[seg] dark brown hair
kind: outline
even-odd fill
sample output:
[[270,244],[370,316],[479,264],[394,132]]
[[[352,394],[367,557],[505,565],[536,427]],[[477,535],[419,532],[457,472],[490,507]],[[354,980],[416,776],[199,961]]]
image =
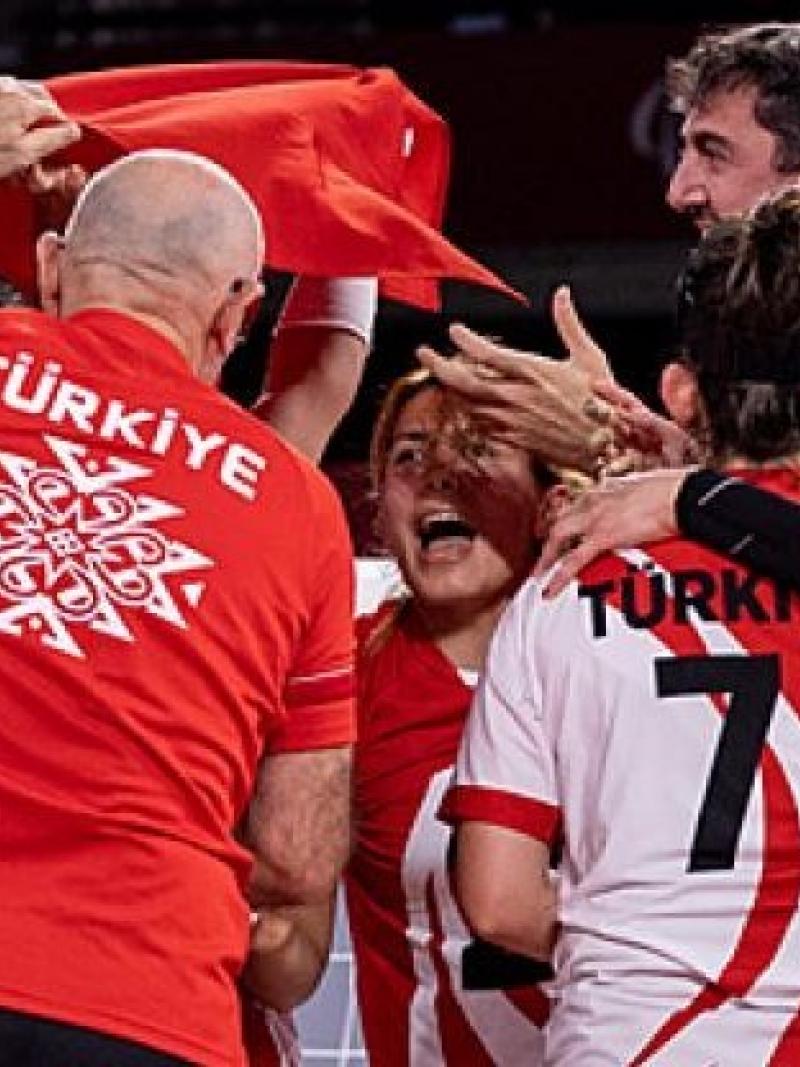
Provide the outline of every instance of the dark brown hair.
[[690,256],[680,284],[679,322],[683,358],[696,374],[704,408],[707,443],[714,456],[736,453],[757,462],[787,457],[800,451],[800,190],[791,189],[764,201],[748,215],[722,222],[710,229]]
[[718,92],[727,92],[751,86],[756,90],[754,113],[756,121],[775,136],[777,148],[773,166],[780,172],[800,171],[800,24],[771,22],[702,34],[684,58],[669,60],[667,67],[667,89],[672,109],[683,115],[696,106],[701,108]]

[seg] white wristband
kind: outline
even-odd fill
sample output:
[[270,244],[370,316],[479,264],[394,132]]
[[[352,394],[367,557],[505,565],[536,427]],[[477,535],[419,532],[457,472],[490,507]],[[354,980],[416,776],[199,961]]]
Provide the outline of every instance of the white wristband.
[[355,334],[369,347],[371,343],[373,325],[377,307],[378,284],[376,278],[365,277],[327,278],[300,276],[292,287],[276,326],[275,335],[287,328],[316,326],[341,330]]

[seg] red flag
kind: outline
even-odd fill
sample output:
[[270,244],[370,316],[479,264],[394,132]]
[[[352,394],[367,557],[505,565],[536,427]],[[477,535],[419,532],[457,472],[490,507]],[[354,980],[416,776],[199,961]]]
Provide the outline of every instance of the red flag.
[[[439,233],[449,174],[449,133],[444,121],[409,91],[392,70],[294,63],[239,62],[121,69],[52,79],[45,84],[66,113],[83,127],[83,138],[63,155],[66,161],[80,163],[91,172],[131,150],[154,147],[186,148],[215,160],[235,175],[253,197],[262,214],[267,235],[269,265],[277,269],[323,276],[379,275],[382,293],[431,310],[439,306],[438,280],[446,277],[472,282],[518,296],[496,276],[456,248]],[[0,252],[0,273],[27,291],[33,290],[33,242],[39,228],[34,205],[25,191],[8,186],[0,194],[0,211],[8,224]]]

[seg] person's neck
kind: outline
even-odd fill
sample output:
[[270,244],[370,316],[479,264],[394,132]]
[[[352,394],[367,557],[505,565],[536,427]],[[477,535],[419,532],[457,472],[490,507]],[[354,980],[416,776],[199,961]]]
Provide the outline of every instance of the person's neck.
[[467,607],[454,614],[451,607],[440,609],[424,607],[412,601],[413,610],[437,647],[457,668],[481,671],[484,664],[492,634],[505,604],[504,600],[487,607],[479,608],[472,611]]
[[187,348],[186,339],[181,331],[163,318],[156,315],[135,311],[123,306],[105,302],[94,301],[83,305],[80,309],[72,309],[68,314],[74,314],[76,310],[103,309],[117,312],[146,326],[167,340],[191,363]]
[[58,316],[65,318],[79,311],[89,309],[108,309],[132,318],[166,338],[183,356],[195,374],[200,364],[202,345],[202,331],[199,319],[195,311],[195,302],[184,293],[176,294],[175,298],[166,292],[155,298],[150,287],[144,286],[134,277],[124,277],[122,287],[113,278],[110,284],[91,275],[79,280],[62,291]]

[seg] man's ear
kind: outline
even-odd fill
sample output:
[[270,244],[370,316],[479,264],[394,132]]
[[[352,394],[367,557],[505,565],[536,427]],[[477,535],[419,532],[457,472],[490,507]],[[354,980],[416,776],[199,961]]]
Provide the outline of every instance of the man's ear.
[[46,231],[39,238],[36,245],[37,283],[41,309],[53,317],[58,317],[60,306],[61,274],[61,242],[57,234],[53,231]]
[[682,364],[673,362],[667,365],[662,372],[659,385],[659,390],[662,401],[668,413],[675,423],[685,430],[696,425],[701,408],[696,376],[689,368]]
[[240,282],[235,291],[230,292],[216,310],[206,333],[205,346],[197,372],[199,377],[210,384],[215,384],[227,359],[240,339],[242,327],[248,308],[263,295],[263,287],[260,282],[249,280]]

